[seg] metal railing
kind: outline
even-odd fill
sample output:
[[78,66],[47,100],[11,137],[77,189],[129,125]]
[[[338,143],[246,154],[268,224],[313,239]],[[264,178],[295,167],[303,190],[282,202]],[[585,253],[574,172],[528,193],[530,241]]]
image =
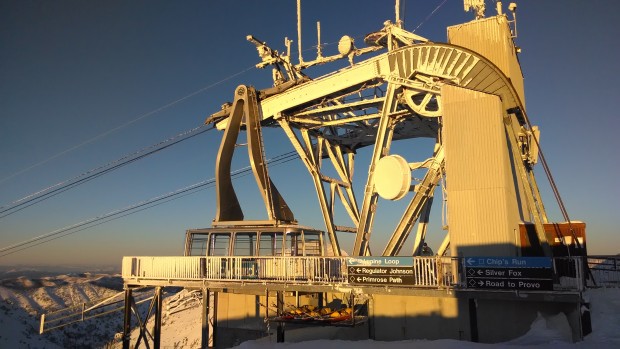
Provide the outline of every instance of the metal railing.
[[588,263],[589,271],[588,286],[609,287],[620,287],[620,255],[614,256],[588,256],[587,263]]
[[[325,284],[348,284],[347,257],[175,257],[144,256],[140,257],[123,257],[122,273],[123,279],[180,280],[209,280],[218,281],[271,282]],[[456,275],[453,271],[453,267],[457,265],[456,260],[448,257],[443,258],[429,257],[415,257],[413,267],[416,287],[431,287],[450,286],[456,284]]]
[[[123,301],[124,290],[111,296],[77,304],[69,307],[41,314],[40,320],[39,335],[43,333],[77,323],[119,312],[124,309]],[[137,306],[152,299],[152,296],[142,290],[138,290],[134,295]]]
[[554,290],[576,290],[581,291],[585,289],[584,274],[585,266],[583,257],[557,257],[552,259],[553,272],[554,278]]
[[[350,257],[199,257],[195,256],[177,257],[141,256],[143,257],[123,257],[122,275],[125,280],[134,280],[143,283],[147,280],[164,280],[195,281],[206,280],[222,282],[268,283],[279,283],[321,285],[356,285],[355,281],[349,278],[350,274],[347,262]],[[413,284],[407,284],[407,287],[422,288],[467,288],[466,279],[463,273],[464,267],[463,258],[447,257],[413,257]],[[553,290],[581,291],[585,287],[584,276],[585,265],[582,257],[562,257],[553,259]]]

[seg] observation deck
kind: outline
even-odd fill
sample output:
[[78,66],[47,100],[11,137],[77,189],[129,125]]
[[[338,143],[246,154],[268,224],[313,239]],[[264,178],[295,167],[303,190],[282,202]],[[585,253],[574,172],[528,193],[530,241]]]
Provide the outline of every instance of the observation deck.
[[[282,256],[250,257],[238,256],[216,257],[187,256],[173,257],[151,256],[129,256],[122,259],[122,276],[126,287],[156,286],[161,287],[207,288],[213,290],[226,292],[249,293],[271,291],[336,292],[358,294],[422,295],[454,297],[459,294],[474,292],[479,296],[484,293],[498,297],[519,297],[519,294],[527,293],[534,298],[538,295],[546,299],[553,298],[557,301],[572,299],[584,290],[584,263],[581,257],[550,258],[549,273],[545,275],[544,268],[534,268],[487,267],[496,274],[489,276],[480,273],[488,273],[479,265],[471,265],[472,258],[442,257],[330,257]],[[509,275],[507,270],[521,270],[528,284],[520,289],[501,283],[510,280],[519,280],[520,276]],[[364,259],[372,259],[392,261],[405,261],[406,265],[381,267],[364,265]],[[526,261],[527,257],[514,257]],[[536,269],[539,275],[531,275]]]

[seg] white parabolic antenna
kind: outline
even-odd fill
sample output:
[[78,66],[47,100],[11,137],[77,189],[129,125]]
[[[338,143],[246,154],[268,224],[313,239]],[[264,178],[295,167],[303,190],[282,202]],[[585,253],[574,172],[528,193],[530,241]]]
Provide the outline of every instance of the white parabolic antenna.
[[389,155],[380,159],[377,164],[374,177],[376,191],[382,198],[390,200],[400,200],[408,193],[411,185],[411,170],[407,162],[402,156],[396,155]]

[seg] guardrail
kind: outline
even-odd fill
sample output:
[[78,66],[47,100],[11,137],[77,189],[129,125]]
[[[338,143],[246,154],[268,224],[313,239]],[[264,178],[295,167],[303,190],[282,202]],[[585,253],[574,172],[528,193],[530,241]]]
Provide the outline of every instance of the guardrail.
[[[300,283],[319,284],[349,284],[347,265],[347,257],[194,257],[167,257],[150,256],[146,257],[123,257],[122,274],[124,279],[179,280],[202,280],[225,281]],[[413,264],[413,268],[416,287],[443,287],[455,285],[457,279],[455,271],[458,266],[457,260],[449,257],[416,257]]]
[[[198,281],[207,280],[223,282],[308,284],[313,285],[359,285],[348,268],[347,263],[350,257],[176,257],[143,256],[141,257],[123,257],[122,275],[125,280],[133,280],[142,285],[148,280],[185,281]],[[412,272],[406,287],[423,288],[468,288],[467,279],[464,274],[464,259],[448,257],[413,257]],[[552,259],[553,290],[580,291],[585,288],[584,275],[585,265],[582,257],[561,257]]]
[[620,287],[620,255],[614,256],[588,256],[587,261],[591,278],[588,278],[588,286],[609,287]]

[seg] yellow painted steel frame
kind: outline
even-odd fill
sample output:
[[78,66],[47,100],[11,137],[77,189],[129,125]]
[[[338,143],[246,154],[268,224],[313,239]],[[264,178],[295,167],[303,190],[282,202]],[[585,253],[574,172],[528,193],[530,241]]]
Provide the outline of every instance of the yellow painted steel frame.
[[[370,254],[369,244],[378,198],[374,185],[374,169],[380,158],[389,155],[392,140],[420,137],[438,137],[438,120],[442,118],[440,86],[447,84],[499,96],[506,115],[506,129],[516,172],[522,183],[521,193],[524,197],[530,219],[534,220],[538,237],[543,245],[547,243],[542,224],[547,220],[531,167],[518,151],[520,142],[519,134],[532,130],[518,93],[504,73],[486,58],[468,49],[450,44],[424,43],[395,49],[319,79],[306,82],[276,94],[266,95],[260,102],[263,119],[275,119],[284,130],[312,176],[326,226],[335,256],[340,254],[336,231],[354,231],[356,236],[352,255]],[[443,160],[441,151],[437,149],[432,167],[414,197],[383,253],[387,255],[397,255],[441,177]],[[360,211],[351,187],[353,171],[353,150],[370,145],[374,147]],[[223,115],[217,122],[218,128],[226,127],[226,132],[238,133],[241,120],[239,115],[241,107],[233,106],[229,115]],[[334,224],[333,207],[336,192],[352,220],[354,227],[348,228]],[[218,177],[228,182],[229,162],[224,161],[234,145],[225,140],[218,161]],[[341,179],[330,178],[321,173],[321,162],[325,149]],[[234,214],[218,213],[218,219],[236,217],[238,201],[217,199],[224,205],[217,210],[229,210]],[[383,96],[363,96],[362,92],[388,85]],[[223,194],[230,193],[228,184],[217,187]],[[342,158],[342,153],[350,153],[348,165]],[[330,193],[326,193],[323,183],[329,183]],[[295,134],[294,129],[300,130],[303,141]],[[359,100],[351,101],[351,95],[359,95]],[[235,98],[235,106],[245,99]],[[263,182],[256,180],[262,188],[268,187]],[[251,110],[251,115],[259,115],[258,111]],[[269,210],[270,202],[267,197],[265,201]],[[285,210],[277,213],[287,217]],[[225,134],[225,139],[232,137]]]
[[217,211],[214,223],[226,222],[232,224],[237,221],[243,223],[243,213],[232,184],[230,167],[236,143],[242,123],[244,114],[247,134],[248,151],[253,172],[264,201],[268,216],[268,220],[274,224],[281,222],[295,222],[294,215],[273,183],[269,176],[264,155],[260,118],[260,112],[256,92],[254,88],[247,86],[239,86],[236,90],[234,101],[230,109],[229,121],[223,136],[219,152],[217,157],[216,174]]

